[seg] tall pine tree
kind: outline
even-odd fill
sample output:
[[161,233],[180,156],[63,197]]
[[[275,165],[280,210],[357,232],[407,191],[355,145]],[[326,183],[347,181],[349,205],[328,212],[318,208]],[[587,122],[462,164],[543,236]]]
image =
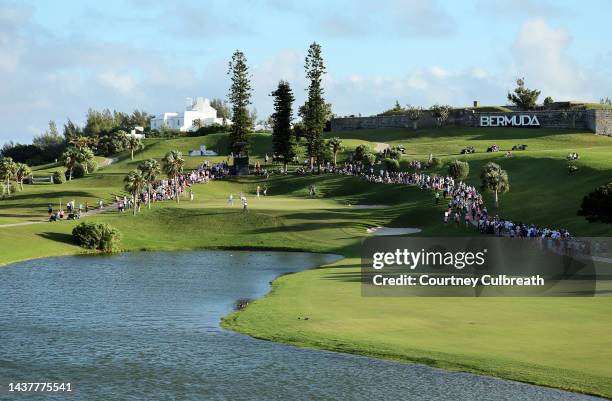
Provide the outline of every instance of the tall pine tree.
[[283,157],[285,171],[286,171],[288,161],[295,156],[295,141],[291,127],[291,123],[293,119],[292,105],[294,98],[292,91],[288,82],[281,80],[278,85],[277,89],[270,94],[274,97],[274,112],[272,115],[272,122],[273,128],[272,135],[273,149],[275,154]]
[[315,158],[319,158],[323,149],[323,143],[322,134],[325,124],[326,105],[323,96],[324,91],[321,85],[325,69],[321,53],[321,46],[314,41],[310,46],[305,61],[305,65],[306,77],[310,82],[307,90],[308,94],[306,102],[303,108],[302,118],[304,125],[305,137],[307,141],[307,153],[310,158],[311,169],[313,167]]
[[248,107],[251,103],[250,99],[251,95],[251,86],[246,57],[243,52],[236,50],[233,54],[229,64],[228,73],[231,77],[231,84],[228,96],[228,99],[232,106],[232,116],[233,122],[230,134],[229,151],[238,154],[248,149],[248,136],[250,129],[250,117]]

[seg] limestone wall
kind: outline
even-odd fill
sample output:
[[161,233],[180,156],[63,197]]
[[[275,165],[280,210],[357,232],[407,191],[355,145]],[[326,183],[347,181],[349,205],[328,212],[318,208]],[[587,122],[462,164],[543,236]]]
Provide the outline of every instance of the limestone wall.
[[589,116],[588,121],[590,130],[598,134],[612,136],[612,109],[594,109],[589,111]]
[[[612,109],[571,110],[520,111],[510,112],[475,112],[465,109],[453,111],[444,125],[451,125],[469,127],[482,127],[483,120],[481,117],[492,117],[492,119],[484,119],[484,121],[493,121],[493,125],[504,126],[502,120],[506,120],[506,126],[514,126],[520,123],[522,116],[536,117],[540,128],[565,129],[571,129],[589,131],[599,134],[612,136]],[[338,131],[358,129],[397,128],[413,128],[414,122],[406,115],[396,115],[394,116],[352,117],[344,118],[336,118],[331,121],[331,131]],[[436,126],[436,121],[430,111],[424,111],[418,122],[418,128],[427,128]],[[522,127],[536,129],[539,126],[529,125]]]

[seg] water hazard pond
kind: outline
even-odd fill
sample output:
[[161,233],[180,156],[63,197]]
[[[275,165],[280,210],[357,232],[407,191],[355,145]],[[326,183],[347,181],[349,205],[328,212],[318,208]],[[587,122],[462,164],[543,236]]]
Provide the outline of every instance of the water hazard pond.
[[137,253],[103,257],[71,256],[30,261],[0,268],[0,320],[0,379],[3,387],[0,399],[32,399],[28,396],[6,393],[7,381],[70,381],[75,389],[73,395],[44,396],[49,399],[194,400],[394,400],[399,399],[422,400],[586,400],[592,397],[507,381],[467,374],[451,373],[423,366],[387,362],[363,357],[304,349],[258,340],[219,328],[219,320],[231,311],[238,299],[262,297],[269,289],[269,282],[280,274],[302,270],[333,260],[335,256],[300,253],[266,252],[195,251],[164,253]]

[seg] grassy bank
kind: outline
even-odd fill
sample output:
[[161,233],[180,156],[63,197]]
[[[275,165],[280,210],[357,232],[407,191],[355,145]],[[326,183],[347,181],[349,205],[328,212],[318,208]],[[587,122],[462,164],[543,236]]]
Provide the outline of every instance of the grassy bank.
[[[414,188],[366,183],[355,178],[286,176],[265,180],[255,177],[196,185],[194,202],[162,202],[136,216],[111,212],[87,218],[108,223],[122,231],[122,248],[127,251],[220,248],[284,249],[341,254],[347,258],[333,265],[277,279],[269,295],[223,321],[223,326],[258,337],[298,345],[356,353],[479,373],[612,397],[611,339],[608,332],[612,326],[612,298],[581,299],[475,298],[362,298],[358,276],[359,245],[369,226],[420,227],[424,236],[451,236],[475,233],[464,228],[446,227],[442,224],[443,204],[436,207],[431,193]],[[407,147],[407,155],[401,160],[404,167],[412,159],[425,160],[431,153],[445,161],[456,158],[470,162],[469,182],[477,184],[480,165],[494,160],[509,172],[512,192],[502,195],[499,213],[517,220],[568,229],[575,235],[612,235],[610,225],[591,224],[575,214],[583,195],[612,178],[612,139],[585,133],[544,130],[498,129],[487,130],[446,128],[435,130],[361,130],[338,133],[346,147],[342,159],[358,144],[383,142]],[[133,161],[126,155],[118,155],[119,161],[87,177],[61,185],[34,185],[0,203],[0,225],[44,220],[48,205],[71,200],[93,204],[102,199],[107,202],[121,192],[123,175],[147,157],[161,158],[170,148],[185,152],[202,144],[222,152],[228,139],[219,133],[202,138],[151,139]],[[0,227],[0,264],[47,256],[73,254],[83,251],[71,243],[70,233],[75,222],[63,222]],[[253,158],[261,161],[266,153],[271,154],[270,137],[266,133],[253,136]],[[506,160],[502,155],[482,152],[495,142],[505,150],[516,144],[528,144],[528,150]],[[250,213],[242,213],[239,206],[226,206],[227,195],[244,193],[249,197]],[[578,172],[568,175],[564,158],[568,152],[579,152]],[[254,195],[256,185],[268,185],[270,197],[256,199]],[[382,209],[360,209],[348,204],[383,204],[391,207]],[[315,182],[319,193],[315,199],[307,197],[307,187]],[[480,153],[459,156],[461,148],[473,145]],[[187,166],[196,167],[204,158],[187,156]],[[49,166],[36,172],[43,174],[58,168]],[[223,160],[222,155],[209,160]]]
[[345,259],[333,265],[277,279],[269,295],[251,304],[245,310],[234,313],[223,320],[223,327],[264,339],[295,345],[352,353],[398,361],[418,363],[451,370],[470,372],[610,397],[612,393],[611,371],[609,362],[612,355],[608,333],[612,324],[610,309],[612,303],[609,298],[580,299],[560,298],[407,298],[361,297],[359,259]]

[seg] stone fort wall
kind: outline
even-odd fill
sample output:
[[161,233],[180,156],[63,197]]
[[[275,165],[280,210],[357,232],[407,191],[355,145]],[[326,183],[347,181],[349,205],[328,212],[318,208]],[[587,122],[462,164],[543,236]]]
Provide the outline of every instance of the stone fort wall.
[[[498,117],[503,117],[507,121],[520,121],[521,116],[529,115],[532,120],[535,115],[539,123],[538,127],[534,125],[523,126],[533,129],[541,128],[564,129],[572,129],[589,131],[602,135],[612,136],[612,109],[564,110],[527,111],[505,112],[475,112],[467,109],[463,110],[454,110],[444,125],[484,128],[481,117],[493,117],[494,125]],[[360,129],[398,128],[414,128],[414,122],[406,115],[389,116],[355,117],[336,118],[331,121],[331,131],[338,131]],[[436,126],[436,121],[430,111],[424,111],[417,123],[418,128],[428,128]],[[492,119],[484,118],[485,123]],[[512,126],[509,122],[507,126]]]

